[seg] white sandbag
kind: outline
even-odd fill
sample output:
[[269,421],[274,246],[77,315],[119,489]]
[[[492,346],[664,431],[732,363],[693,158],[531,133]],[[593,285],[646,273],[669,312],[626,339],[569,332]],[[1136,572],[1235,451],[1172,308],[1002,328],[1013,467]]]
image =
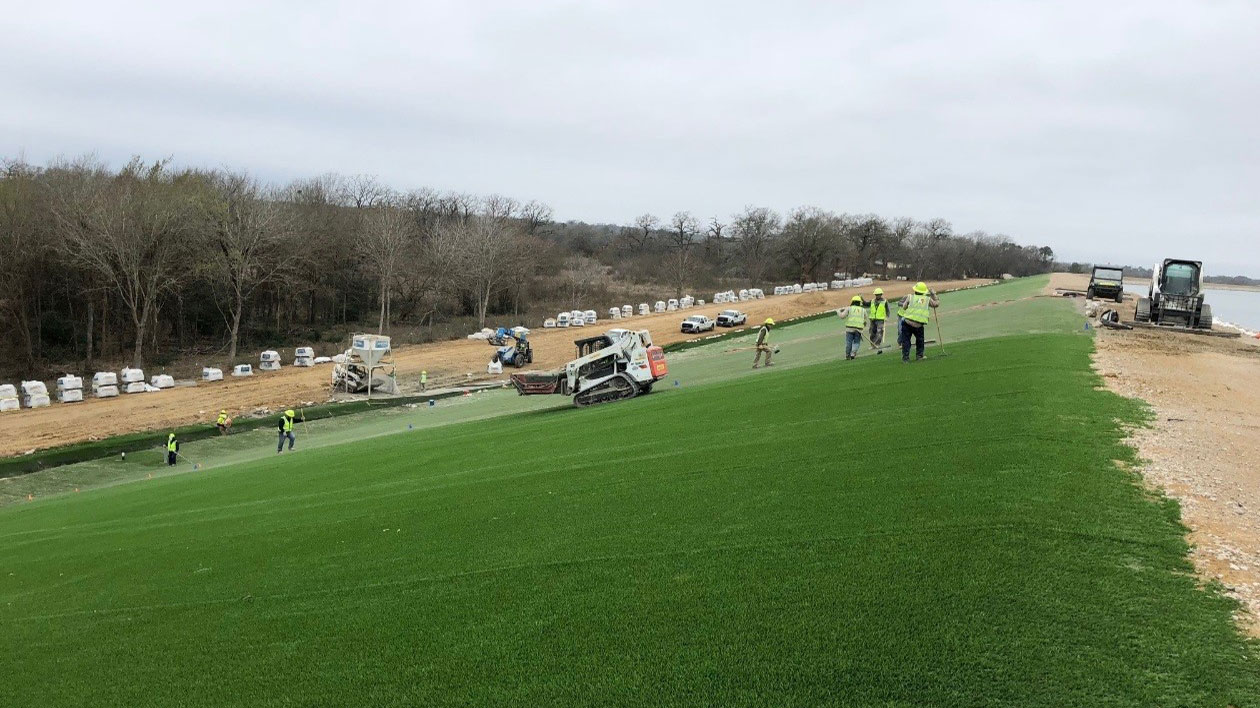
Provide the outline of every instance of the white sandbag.
[[22,393],[24,397],[29,396],[47,396],[48,393],[46,385],[41,381],[32,381],[21,381],[21,387]]
[[503,370],[503,366],[501,361],[490,361],[487,367],[487,374],[502,374]]
[[83,401],[83,393],[82,389],[62,389],[57,391],[57,400],[62,403],[70,403]]
[[0,412],[16,410],[20,409],[19,399],[15,397],[0,397]]
[[150,385],[159,389],[167,389],[172,388],[176,385],[172,375],[162,374],[151,376]]
[[0,384],[0,398],[17,398],[17,390],[15,386],[11,384]]
[[649,314],[650,310],[648,303],[640,303],[638,307],[638,315],[642,316]]
[[544,320],[543,327],[546,328],[554,328],[557,326],[557,322],[555,318],[548,318]]
[[132,368],[125,368],[119,373],[118,381],[124,384],[139,383],[143,383],[145,378],[143,370]]
[[281,369],[281,361],[279,353],[274,350],[265,350],[260,355],[260,369],[266,371],[274,371]]
[[241,377],[252,376],[254,372],[251,364],[240,364],[233,367],[232,376],[237,377]]
[[45,393],[41,394],[35,394],[24,396],[22,401],[25,408],[37,408],[49,406],[51,402],[49,396]]
[[145,393],[149,385],[142,381],[123,383],[120,388],[122,393],[130,394],[135,393]]
[[624,318],[628,318],[634,316],[634,309],[632,305],[623,305],[621,308],[621,316]]
[[597,323],[597,313],[593,310],[586,310],[582,312],[583,316],[584,322],[587,325],[593,325]]
[[220,368],[210,367],[203,367],[201,375],[202,381],[219,381],[223,380],[223,373]]
[[330,363],[334,360],[330,357],[324,356],[318,356],[320,357],[315,357],[312,361],[313,364],[325,364]]
[[98,398],[106,398],[117,397],[119,394],[119,388],[115,385],[104,385],[100,386],[93,386],[93,395]]
[[92,378],[92,387],[94,391],[99,387],[104,386],[116,386],[118,382],[118,378],[116,373],[111,371],[95,372]]
[[82,390],[83,386],[83,381],[82,377],[68,374],[57,379],[56,384],[57,391],[74,390]]

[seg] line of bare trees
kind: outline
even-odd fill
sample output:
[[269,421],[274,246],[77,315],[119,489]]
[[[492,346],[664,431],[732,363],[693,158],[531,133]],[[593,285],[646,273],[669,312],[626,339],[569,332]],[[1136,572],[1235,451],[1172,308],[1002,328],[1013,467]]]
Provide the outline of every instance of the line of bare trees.
[[133,160],[117,170],[87,158],[38,166],[7,160],[0,171],[0,333],[0,375],[36,375],[76,364],[89,371],[96,360],[165,363],[187,354],[233,361],[247,344],[271,347],[340,340],[353,328],[434,327],[437,322],[483,327],[493,317],[521,318],[587,303],[614,285],[684,291],[828,279],[833,271],[919,278],[1020,275],[1047,270],[1054,259],[1050,249],[1019,246],[1005,236],[956,235],[948,222],[836,214],[817,207],[801,207],[783,215],[765,207],[749,207],[725,220],[680,212],[664,219],[646,213],[626,225],[553,222],[551,209],[542,203],[430,190],[394,191],[372,177],[325,175],[273,187],[238,171],[175,168],[170,162]]

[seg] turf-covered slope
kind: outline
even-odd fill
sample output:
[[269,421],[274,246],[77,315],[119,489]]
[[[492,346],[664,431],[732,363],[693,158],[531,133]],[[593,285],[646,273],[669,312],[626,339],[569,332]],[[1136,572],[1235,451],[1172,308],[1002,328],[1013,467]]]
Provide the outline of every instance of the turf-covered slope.
[[1128,457],[1115,422],[1138,417],[1132,405],[1095,388],[1087,337],[1059,334],[995,339],[960,345],[946,358],[905,366],[891,356],[797,368],[586,410],[561,409],[378,439],[258,463],[108,489],[0,510],[0,663],[8,673],[3,700],[12,705],[803,705],[1256,705],[1258,663],[1231,625],[1229,602],[1196,588],[1172,507],[1149,499],[1111,460]]

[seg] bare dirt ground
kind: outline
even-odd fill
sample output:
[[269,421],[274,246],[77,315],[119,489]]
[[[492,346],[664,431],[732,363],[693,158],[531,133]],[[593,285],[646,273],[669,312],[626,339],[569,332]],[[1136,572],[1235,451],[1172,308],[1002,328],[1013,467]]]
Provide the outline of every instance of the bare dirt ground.
[[[1205,578],[1219,581],[1245,607],[1238,619],[1251,635],[1260,637],[1260,342],[1251,338],[1225,339],[1147,330],[1120,331],[1100,329],[1095,365],[1110,389],[1124,396],[1141,398],[1152,406],[1155,417],[1151,428],[1133,431],[1132,442],[1145,462],[1142,473],[1146,481],[1180,501],[1183,523],[1189,528],[1193,562]],[[1049,287],[1084,289],[1089,277],[1055,273]],[[1121,308],[1122,319],[1132,318],[1134,302],[1130,298]]]
[[[147,430],[156,430],[202,422],[210,425],[220,409],[227,409],[233,416],[328,400],[330,393],[330,365],[307,368],[286,367],[277,372],[256,372],[253,377],[206,384],[182,386],[159,393],[125,395],[115,398],[0,414],[0,456],[9,456],[33,450]],[[482,340],[460,340],[401,347],[393,351],[399,382],[406,389],[415,390],[421,369],[429,372],[429,389],[456,387],[487,378],[486,369],[494,350]],[[596,326],[562,329],[533,329],[530,336],[535,355],[534,369],[557,368],[574,357],[573,340],[596,335],[614,326],[650,330],[655,343],[664,345],[692,337],[679,332],[679,322],[691,314],[706,314],[712,317],[727,306],[707,305],[701,308],[616,320],[601,319]],[[807,315],[846,305],[853,294],[882,287],[890,300],[907,294],[912,284],[903,282],[882,282],[866,288],[772,297],[728,306],[749,314],[749,324],[760,323],[766,316],[782,319]],[[979,284],[983,280],[934,282],[930,285],[939,291]]]

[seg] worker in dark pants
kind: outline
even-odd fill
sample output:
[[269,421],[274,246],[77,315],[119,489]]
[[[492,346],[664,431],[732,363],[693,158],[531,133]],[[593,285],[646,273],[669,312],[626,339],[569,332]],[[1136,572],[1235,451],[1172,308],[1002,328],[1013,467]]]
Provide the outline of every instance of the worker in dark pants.
[[279,435],[277,449],[277,455],[283,451],[284,443],[287,437],[288,443],[288,449],[292,451],[295,443],[294,426],[295,411],[290,409],[285,411],[278,423],[278,429]]
[[175,433],[171,432],[168,436],[166,445],[167,457],[167,462],[168,466],[175,466],[178,461],[178,453],[179,445]]
[[925,326],[929,321],[932,309],[939,306],[939,301],[934,292],[930,291],[924,282],[918,282],[911,293],[900,302],[899,315],[902,319],[900,338],[902,347],[903,361],[909,363],[912,339],[916,345],[916,361],[925,358]]
[[872,346],[878,349],[882,348],[887,314],[887,305],[882,288],[875,288],[873,298],[869,306],[869,339]]

